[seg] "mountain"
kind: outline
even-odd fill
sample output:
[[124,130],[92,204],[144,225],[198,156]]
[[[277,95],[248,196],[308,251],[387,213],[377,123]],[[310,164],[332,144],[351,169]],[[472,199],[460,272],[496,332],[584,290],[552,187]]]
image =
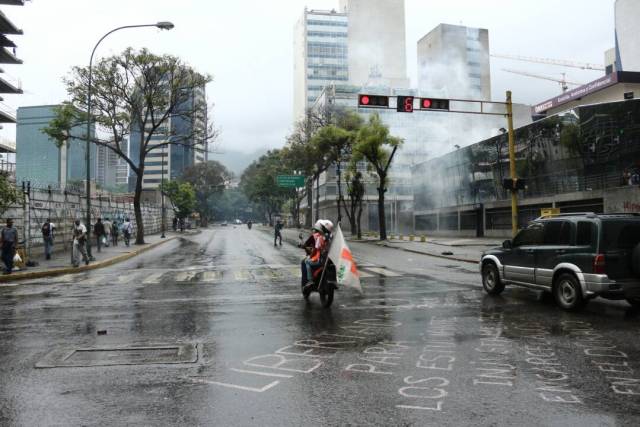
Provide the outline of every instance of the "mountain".
[[221,163],[231,171],[239,178],[246,167],[250,165],[253,161],[257,159],[269,150],[266,148],[261,148],[249,153],[231,150],[220,150],[220,153],[209,153],[209,160],[215,160]]

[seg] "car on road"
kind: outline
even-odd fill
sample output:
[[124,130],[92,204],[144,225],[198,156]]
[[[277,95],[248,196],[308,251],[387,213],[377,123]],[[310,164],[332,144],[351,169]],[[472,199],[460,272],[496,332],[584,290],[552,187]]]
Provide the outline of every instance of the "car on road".
[[220,224],[220,225],[224,227],[226,227],[228,225],[226,221],[225,221]]
[[507,285],[516,285],[551,293],[559,306],[567,310],[579,310],[591,299],[599,296],[611,299],[625,299],[635,307],[640,306],[640,214],[615,214],[573,213],[539,218],[531,222],[528,227],[520,231],[513,240],[506,240],[501,247],[483,252],[480,263],[483,287],[488,294],[499,295]]

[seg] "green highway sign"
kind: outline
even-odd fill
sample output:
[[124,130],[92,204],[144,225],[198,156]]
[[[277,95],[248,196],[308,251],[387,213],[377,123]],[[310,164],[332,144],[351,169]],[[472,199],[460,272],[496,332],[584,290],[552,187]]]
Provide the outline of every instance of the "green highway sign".
[[305,177],[301,175],[277,175],[277,184],[279,187],[290,188],[300,188],[305,186]]

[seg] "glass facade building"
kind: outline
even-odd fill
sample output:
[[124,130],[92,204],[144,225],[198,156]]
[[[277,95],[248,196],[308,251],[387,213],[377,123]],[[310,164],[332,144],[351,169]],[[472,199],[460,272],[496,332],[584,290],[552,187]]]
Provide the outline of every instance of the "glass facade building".
[[[538,216],[541,208],[558,207],[564,212],[587,211],[600,212],[607,211],[608,199],[612,189],[629,186],[634,178],[633,185],[640,184],[640,99],[579,107],[520,128],[515,131],[517,176],[525,180],[527,188],[520,192],[520,225]],[[478,229],[491,230],[507,230],[511,228],[509,203],[510,193],[502,187],[503,179],[510,177],[507,134],[484,140],[415,166],[412,171],[415,212],[415,227],[417,231]],[[485,224],[479,224],[481,214]]]
[[[33,186],[44,188],[48,186],[55,188],[63,188],[71,181],[82,181],[86,179],[86,143],[84,139],[87,127],[81,126],[72,128],[70,141],[62,148],[58,148],[53,140],[43,133],[42,129],[48,126],[54,115],[55,104],[47,106],[40,106],[20,107],[17,112],[16,149],[16,181],[19,183],[23,181],[30,181]],[[95,179],[97,167],[96,145],[91,144],[91,178]]]
[[296,26],[294,53],[294,117],[297,119],[302,117],[306,109],[312,105],[327,85],[338,82],[345,82],[349,81],[348,62],[348,20],[346,15],[332,11],[305,10],[302,17]]

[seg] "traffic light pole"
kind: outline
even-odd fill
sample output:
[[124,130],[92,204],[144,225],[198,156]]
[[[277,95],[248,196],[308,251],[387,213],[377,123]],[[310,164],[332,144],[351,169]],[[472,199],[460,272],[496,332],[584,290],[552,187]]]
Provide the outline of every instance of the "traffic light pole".
[[[509,160],[510,168],[510,177],[515,183],[517,178],[515,158],[515,142],[513,122],[513,114],[512,95],[511,91],[506,91],[506,103],[508,127]],[[512,227],[512,235],[514,238],[518,230],[518,206],[517,191],[515,188],[511,190],[511,205]]]

